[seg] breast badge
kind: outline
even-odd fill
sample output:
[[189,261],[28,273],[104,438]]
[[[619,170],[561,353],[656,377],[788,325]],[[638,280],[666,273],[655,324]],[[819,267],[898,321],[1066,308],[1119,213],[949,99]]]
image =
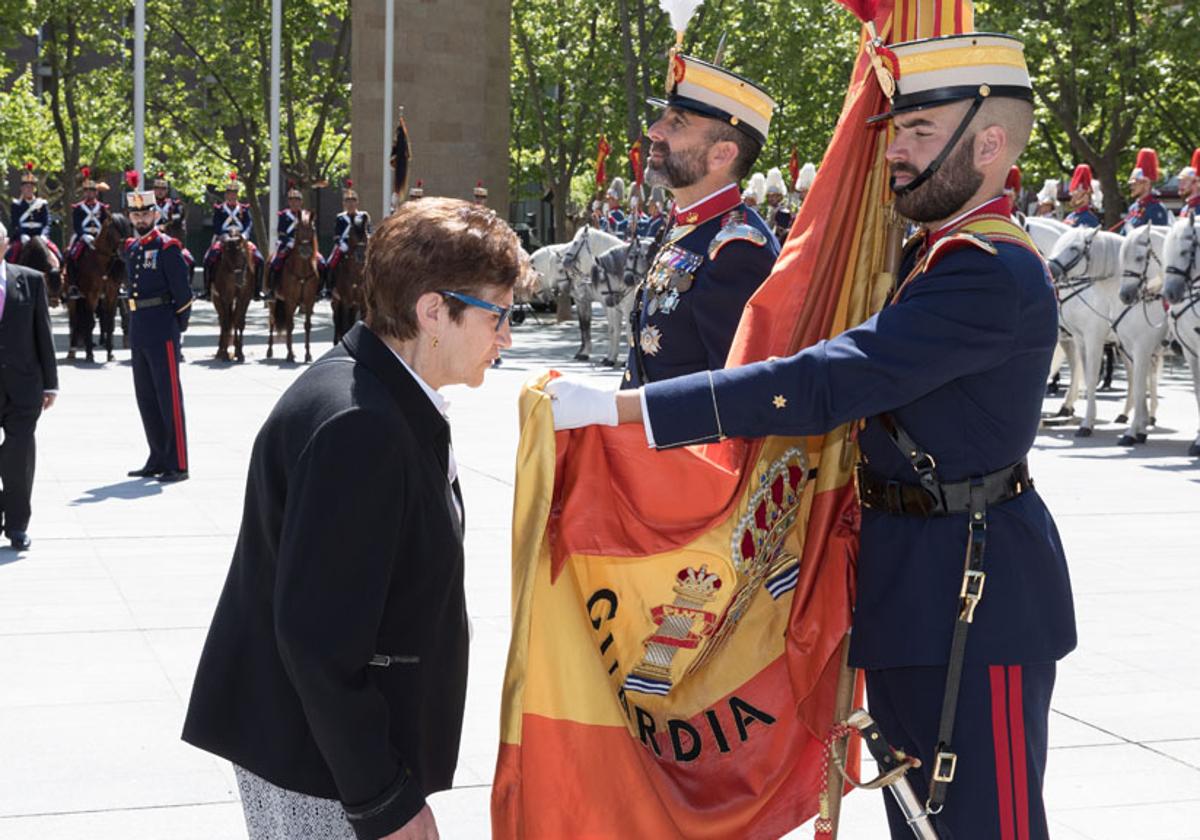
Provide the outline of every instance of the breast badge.
[[642,329],[639,342],[642,352],[647,355],[655,355],[660,351],[661,347],[662,333],[658,328],[652,325],[648,325]]
[[652,316],[658,312],[669,315],[678,306],[680,295],[684,294],[693,286],[696,272],[704,262],[703,255],[672,245],[663,248],[659,253],[646,279],[646,288],[649,298],[647,305],[647,314]]

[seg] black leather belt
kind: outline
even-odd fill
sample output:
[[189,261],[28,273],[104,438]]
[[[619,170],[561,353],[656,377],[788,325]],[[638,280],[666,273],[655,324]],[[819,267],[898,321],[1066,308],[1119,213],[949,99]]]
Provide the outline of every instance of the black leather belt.
[[[932,483],[930,487],[885,479],[861,464],[855,468],[860,501],[863,506],[895,515],[929,517],[965,513],[969,510],[970,481]],[[988,507],[1013,499],[1033,488],[1026,460],[982,477],[984,500]]]
[[147,308],[173,303],[173,299],[167,296],[160,296],[156,297],[150,297],[138,298],[130,297],[128,301],[130,311]]

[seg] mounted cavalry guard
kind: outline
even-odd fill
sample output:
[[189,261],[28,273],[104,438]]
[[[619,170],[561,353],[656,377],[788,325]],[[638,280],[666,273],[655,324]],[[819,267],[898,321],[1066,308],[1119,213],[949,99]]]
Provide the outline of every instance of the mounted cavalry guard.
[[[886,742],[921,761],[905,773],[933,830],[942,838],[1046,840],[1049,832],[1042,797],[1050,703],[1057,662],[1077,644],[1066,558],[1052,517],[1031,483],[1026,457],[1038,430],[1044,385],[1058,334],[1057,302],[1047,266],[1013,216],[1003,192],[1007,173],[1029,140],[1033,122],[1033,96],[1020,41],[1003,35],[971,33],[891,45],[898,73],[881,66],[880,78],[895,91],[890,110],[872,121],[890,120],[895,134],[886,151],[896,212],[922,226],[906,247],[898,284],[887,307],[860,325],[787,358],[671,379],[613,397],[593,385],[568,378],[550,384],[556,429],[597,423],[642,422],[651,443],[660,448],[738,437],[817,435],[854,422],[862,458],[856,473],[863,516],[849,663],[865,670],[869,710]],[[892,838],[911,838],[913,831],[893,796],[885,796]]]
[[792,210],[785,201],[786,197],[786,190],[781,169],[774,167],[767,171],[765,190],[765,212],[763,216],[767,225],[774,233],[779,242],[785,241],[791,229],[793,218]]
[[136,398],[150,453],[144,466],[128,473],[130,477],[153,478],[165,483],[188,479],[188,457],[183,399],[179,369],[181,333],[186,330],[192,305],[190,271],[183,259],[181,242],[162,233],[156,226],[158,211],[154,192],[136,191],[127,195],[127,208],[137,235],[125,243],[126,261],[129,271],[130,340]]
[[745,206],[757,210],[764,203],[766,195],[766,176],[760,172],[754,172],[750,177],[746,187],[742,192],[742,201]]
[[622,207],[625,199],[625,187],[623,179],[619,177],[614,177],[611,182],[606,194],[603,215],[602,229],[606,232],[616,236],[624,237],[629,223],[628,219]]
[[757,213],[744,205],[738,183],[749,174],[765,142],[775,102],[758,85],[723,68],[671,50],[666,99],[650,99],[651,104],[665,109],[647,133],[651,141],[646,178],[650,186],[671,189],[676,202],[654,261],[640,287],[632,316],[633,340],[622,388],[630,388],[696,371],[714,370],[723,366],[745,303],[770,272],[780,249],[774,235]]
[[477,205],[487,205],[488,201],[487,201],[489,194],[488,190],[484,185],[482,180],[478,180],[473,190],[473,203]]
[[[250,248],[255,267],[257,278],[262,266],[262,256],[251,239],[253,224],[249,205],[239,201],[240,184],[236,172],[231,172],[224,190],[224,201],[215,205],[212,220],[213,237],[203,261],[204,275],[204,289],[201,299],[209,299],[213,275],[213,270],[220,258],[223,239],[230,235],[245,238]],[[256,297],[260,296],[261,285],[256,287]]]
[[1179,197],[1185,202],[1180,212],[1181,217],[1194,219],[1200,216],[1200,147],[1193,151],[1189,165],[1182,168],[1178,174],[1179,188]]
[[1127,235],[1136,228],[1146,224],[1157,225],[1170,225],[1170,216],[1161,202],[1158,191],[1153,188],[1159,177],[1159,160],[1156,151],[1150,148],[1139,149],[1136,161],[1128,182],[1133,201],[1126,214],[1122,232]]
[[1080,227],[1100,227],[1100,219],[1092,209],[1093,193],[1093,174],[1088,164],[1078,164],[1073,172],[1069,187],[1071,211],[1064,219],[1065,224]]
[[[293,248],[295,236],[304,210],[302,193],[293,183],[289,183],[289,187],[286,195],[288,207],[279,211],[277,217],[277,238],[270,258],[265,292],[268,299],[272,298],[279,278],[287,258]],[[318,252],[316,256],[319,268],[323,274],[325,267],[324,260]]]
[[1059,204],[1058,198],[1059,188],[1059,181],[1055,179],[1046,179],[1042,188],[1036,196],[1037,203],[1033,214],[1038,217],[1054,217]]
[[73,267],[85,247],[92,248],[95,237],[99,235],[104,223],[111,214],[109,205],[98,200],[99,190],[109,190],[108,183],[93,181],[89,167],[81,168],[83,200],[72,205],[72,224],[73,232],[67,255],[69,294],[76,294],[76,285],[71,278]]
[[171,196],[169,192],[169,184],[165,172],[159,171],[156,176],[152,185],[159,217],[156,225],[162,231],[175,224],[183,231],[184,217],[184,206],[180,200]]
[[816,165],[810,162],[806,162],[799,171],[794,185],[794,189],[796,196],[796,207],[797,213],[807,196],[816,176]]
[[[346,178],[343,194],[343,212],[339,213],[335,220],[335,228],[334,243],[327,267],[328,278],[323,295],[328,297],[332,288],[334,270],[350,248],[349,237],[352,229],[357,225],[369,236],[372,231],[370,214],[358,209],[358,197],[351,180]],[[413,191],[420,189],[420,181],[418,185],[410,190],[409,198],[413,198]]]
[[417,180],[415,185],[409,189],[408,200],[424,198],[423,181],[421,180]]
[[666,215],[664,211],[667,201],[664,188],[660,185],[652,188],[649,198],[646,231],[645,236],[657,239],[666,222]]
[[2,260],[17,265],[23,245],[35,237],[41,238],[51,256],[52,270],[58,270],[61,262],[61,255],[57,247],[50,238],[51,228],[51,217],[47,200],[37,196],[37,179],[32,162],[27,162],[21,177],[20,196],[11,202],[10,219],[14,227],[11,243]]

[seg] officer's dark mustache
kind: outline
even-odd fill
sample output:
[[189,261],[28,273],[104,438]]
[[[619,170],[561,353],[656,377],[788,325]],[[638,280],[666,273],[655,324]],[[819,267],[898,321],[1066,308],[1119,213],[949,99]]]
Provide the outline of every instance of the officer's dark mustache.
[[665,142],[660,141],[658,142],[652,142],[650,149],[650,153],[659,155],[665,159],[670,156],[670,146]]
[[897,163],[890,167],[890,186],[894,191],[896,187],[896,179],[899,174],[909,174],[913,180],[920,175],[918,170],[910,165],[901,163]]

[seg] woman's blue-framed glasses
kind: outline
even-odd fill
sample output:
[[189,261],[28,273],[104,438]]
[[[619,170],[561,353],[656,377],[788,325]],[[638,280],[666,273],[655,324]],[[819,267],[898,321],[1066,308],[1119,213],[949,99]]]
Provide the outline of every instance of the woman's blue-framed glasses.
[[508,320],[512,307],[506,307],[461,293],[447,290],[441,290],[438,292],[444,296],[452,298],[464,304],[483,309],[498,314],[499,318],[495,329],[498,333]]

